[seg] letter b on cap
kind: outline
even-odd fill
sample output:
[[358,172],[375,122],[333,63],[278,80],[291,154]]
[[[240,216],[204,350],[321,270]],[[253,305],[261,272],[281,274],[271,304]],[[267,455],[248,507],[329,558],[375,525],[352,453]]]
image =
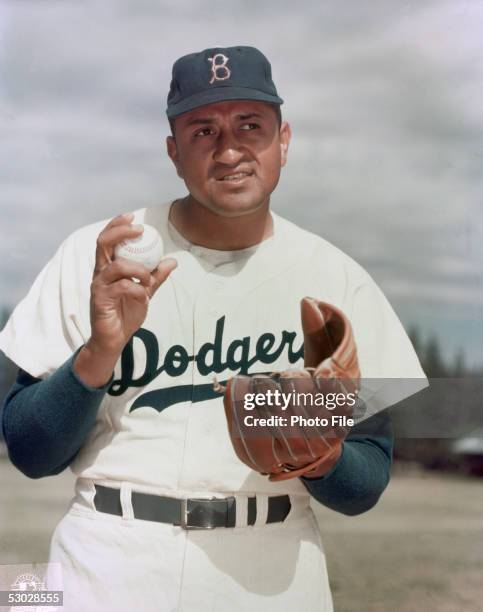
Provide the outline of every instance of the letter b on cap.
[[231,74],[231,70],[226,65],[229,60],[229,58],[223,54],[219,53],[211,57],[206,59],[211,62],[211,67],[212,77],[209,83],[211,84],[215,81],[221,81],[230,78]]

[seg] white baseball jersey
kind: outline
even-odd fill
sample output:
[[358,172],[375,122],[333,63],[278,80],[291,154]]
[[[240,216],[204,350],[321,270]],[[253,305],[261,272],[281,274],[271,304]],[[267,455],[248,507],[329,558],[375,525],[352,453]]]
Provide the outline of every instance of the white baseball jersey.
[[[309,295],[339,307],[352,322],[362,378],[378,380],[370,395],[374,412],[427,385],[426,379],[410,341],[390,305],[368,273],[335,246],[273,213],[273,235],[258,245],[238,251],[217,251],[188,243],[168,221],[170,204],[136,211],[133,223],[147,223],[158,228],[165,244],[165,254],[175,258],[179,265],[150,301],[147,318],[117,364],[113,382],[100,407],[95,425],[70,467],[78,478],[73,505],[54,534],[51,556],[63,562],[69,586],[85,593],[102,577],[107,556],[122,555],[131,573],[130,554],[145,554],[146,584],[164,597],[166,610],[227,610],[279,610],[290,604],[306,610],[331,610],[324,556],[305,486],[297,478],[273,483],[238,460],[231,446],[221,396],[212,391],[213,376],[222,382],[236,373],[270,372],[303,365],[303,339],[300,317],[300,299]],[[49,376],[90,337],[89,303],[97,237],[107,220],[79,229],[67,238],[38,276],[26,298],[16,308],[0,336],[0,348],[20,367],[38,378]],[[93,483],[177,497],[248,495],[291,494],[293,508],[285,523],[187,533],[178,527],[133,520],[126,501],[124,518],[96,513],[92,509]],[[136,588],[127,588],[122,557],[113,563],[119,575],[120,611]],[[390,399],[380,379],[420,380],[419,388],[391,385]],[[92,535],[92,549],[78,535],[82,529]],[[97,548],[95,569],[87,555]],[[128,533],[122,526],[144,524]],[[68,571],[83,564],[91,570]],[[93,610],[101,595],[88,604]],[[151,611],[147,598],[141,607]]]

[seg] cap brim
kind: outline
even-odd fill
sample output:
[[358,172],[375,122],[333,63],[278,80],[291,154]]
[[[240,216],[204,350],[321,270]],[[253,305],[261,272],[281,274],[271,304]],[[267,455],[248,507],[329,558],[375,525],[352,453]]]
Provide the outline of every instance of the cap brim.
[[283,104],[283,99],[275,95],[268,94],[254,89],[239,87],[226,87],[215,87],[209,90],[197,93],[185,99],[177,104],[169,106],[166,110],[167,117],[172,118],[200,107],[218,102],[234,100],[250,100],[263,102],[280,105]]

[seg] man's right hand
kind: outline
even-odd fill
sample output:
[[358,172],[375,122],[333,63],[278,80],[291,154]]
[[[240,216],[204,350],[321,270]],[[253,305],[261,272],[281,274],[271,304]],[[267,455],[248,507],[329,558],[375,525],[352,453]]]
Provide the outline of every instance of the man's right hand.
[[[177,264],[176,260],[170,258],[164,259],[152,273],[142,264],[121,259],[114,261],[114,247],[125,239],[134,238],[142,234],[142,226],[131,225],[133,215],[129,213],[114,217],[98,235],[95,262],[95,266],[91,288],[90,309],[91,337],[79,353],[74,364],[74,369],[84,382],[90,386],[97,387],[103,386],[109,379],[113,369],[124,347],[146,318],[149,301],[159,287],[167,278]],[[131,279],[139,279],[139,284]]]

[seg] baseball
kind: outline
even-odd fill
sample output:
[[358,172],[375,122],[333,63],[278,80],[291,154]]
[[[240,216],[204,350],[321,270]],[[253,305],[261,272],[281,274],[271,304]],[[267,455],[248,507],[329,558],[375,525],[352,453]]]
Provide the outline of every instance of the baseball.
[[127,260],[141,263],[147,267],[152,272],[159,264],[163,255],[163,244],[162,239],[158,231],[152,225],[144,224],[144,230],[142,234],[136,238],[124,240],[115,247],[115,258],[122,258]]

